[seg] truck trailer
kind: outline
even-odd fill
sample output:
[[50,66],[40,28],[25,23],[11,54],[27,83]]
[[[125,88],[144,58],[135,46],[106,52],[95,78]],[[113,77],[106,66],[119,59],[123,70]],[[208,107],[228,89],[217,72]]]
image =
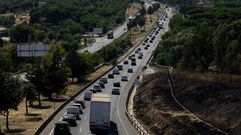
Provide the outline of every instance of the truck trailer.
[[110,115],[111,103],[110,96],[107,94],[94,94],[92,97],[91,101],[90,110],[90,116],[89,123],[90,131],[102,130],[107,131],[110,129]]

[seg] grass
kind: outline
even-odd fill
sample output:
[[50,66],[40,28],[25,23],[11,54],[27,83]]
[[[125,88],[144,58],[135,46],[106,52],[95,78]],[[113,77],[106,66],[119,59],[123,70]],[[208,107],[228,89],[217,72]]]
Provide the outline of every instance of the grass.
[[[19,106],[17,111],[13,110],[11,110],[9,117],[9,124],[10,130],[6,130],[5,125],[5,117],[1,115],[0,116],[0,124],[1,130],[4,134],[8,135],[13,134],[17,134],[32,135],[41,124],[54,112],[54,103],[46,98],[42,96],[42,106],[40,109],[38,106],[38,102],[36,101],[34,102],[32,107],[29,107],[29,114],[31,115],[27,116],[25,114],[26,110],[25,109],[25,100],[22,101]],[[61,96],[59,101],[55,103],[56,108],[59,106],[71,96],[75,93],[80,89],[86,85],[86,83],[81,83],[83,84],[72,84],[68,85],[67,89],[68,89],[65,95]],[[109,65],[105,66],[104,66],[96,71],[96,72],[91,73],[88,77],[89,80],[93,80],[101,75],[109,69],[112,67]]]

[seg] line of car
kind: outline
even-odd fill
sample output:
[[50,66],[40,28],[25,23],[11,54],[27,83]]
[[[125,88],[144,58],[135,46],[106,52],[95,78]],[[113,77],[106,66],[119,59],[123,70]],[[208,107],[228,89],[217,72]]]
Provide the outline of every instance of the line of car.
[[64,115],[61,120],[56,123],[55,124],[54,131],[54,135],[71,135],[70,127],[76,127],[77,125],[77,120],[81,120],[80,115],[84,113],[84,111],[82,111],[86,108],[85,103],[85,101],[78,100],[77,99],[74,103],[67,108],[67,112]]
[[[141,46],[136,49],[129,57],[128,55],[128,59],[124,60],[122,64],[117,65],[116,68],[113,69],[111,73],[110,73],[105,77],[100,78],[98,82],[94,84],[92,88],[84,93],[84,101],[82,100],[77,100],[71,105],[67,108],[67,111],[59,122],[55,123],[54,134],[55,135],[60,135],[64,134],[67,135],[71,135],[70,127],[74,127],[77,126],[77,120],[81,120],[80,115],[84,113],[84,111],[82,111],[86,108],[85,103],[85,101],[86,101],[90,101],[93,93],[94,94],[100,92],[102,92],[108,82],[109,79],[114,79],[116,75],[117,76],[120,75],[120,72],[123,71],[123,66],[129,66],[127,70],[127,74],[130,74],[134,72],[132,68],[136,66],[137,59],[141,60],[144,56],[144,50],[148,50],[156,38],[156,35],[160,34],[161,29],[163,29],[163,27],[159,25],[156,25],[152,30],[148,37],[147,36]],[[126,75],[122,75],[121,77],[121,81],[117,81],[113,83],[111,94],[116,95],[120,95],[120,92],[121,82],[128,82],[128,76]],[[166,13],[164,13],[160,19],[159,21],[165,21],[167,17]]]

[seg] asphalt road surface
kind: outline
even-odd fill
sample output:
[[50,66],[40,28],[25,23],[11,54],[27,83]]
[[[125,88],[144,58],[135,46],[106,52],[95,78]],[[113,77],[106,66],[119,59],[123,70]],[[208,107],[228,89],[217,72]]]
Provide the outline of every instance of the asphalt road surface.
[[[130,54],[135,54],[136,62],[137,66],[132,66],[130,65],[130,61],[129,59],[129,64],[125,65],[124,66],[123,61],[119,64],[123,65],[123,71],[120,71],[120,75],[116,75],[115,74],[114,79],[108,79],[108,83],[105,85],[105,89],[102,89],[102,93],[107,93],[110,95],[111,101],[111,115],[112,127],[109,134],[118,135],[116,134],[123,135],[137,135],[139,134],[136,129],[132,126],[125,114],[125,109],[127,98],[128,93],[134,81],[134,80],[137,76],[142,74],[142,69],[146,64],[148,60],[157,46],[160,40],[161,35],[167,30],[170,16],[171,16],[171,11],[169,8],[168,15],[169,18],[164,21],[160,17],[160,22],[164,22],[164,28],[159,31],[157,35],[154,34],[156,33],[150,34],[156,36],[155,40],[153,40],[153,43],[150,43],[150,40],[146,43],[144,44],[148,44],[151,46],[146,50],[143,48],[146,46],[141,43],[139,47],[143,53],[143,59],[138,59],[137,57],[137,53],[133,52]],[[71,127],[71,133],[74,135],[92,135],[92,134],[89,129],[89,123],[90,105],[90,101],[86,101],[86,108],[84,109],[84,113],[85,114],[81,115],[81,121],[78,121],[78,126],[74,127]],[[66,108],[70,105],[75,101],[71,101],[63,110],[61,110],[42,132],[41,135],[52,135],[54,131],[54,126],[56,122],[61,120],[63,115],[66,113]],[[113,85],[114,81],[115,82],[121,82],[121,84],[120,91],[121,95],[112,95],[111,92]],[[121,77],[124,75],[128,76],[128,82],[122,82],[121,81]],[[84,100],[83,99],[83,94],[85,93],[81,93],[76,99]],[[127,68],[132,68],[134,72],[132,73],[127,73]],[[92,87],[93,85],[88,88],[84,91],[89,91]],[[108,73],[103,77],[107,77]],[[124,59],[128,61],[128,58]],[[98,81],[96,83],[100,81],[98,79]],[[149,39],[151,38],[148,36]]]
[[[87,51],[91,53],[97,52],[98,51],[104,47],[105,46],[111,43],[111,41],[112,43],[114,39],[118,38],[127,32],[127,21],[124,22],[126,23],[124,23],[120,26],[116,28],[113,32],[114,38],[112,39],[107,39],[107,36],[106,35],[103,37],[99,39],[94,43],[92,45],[88,46],[87,47],[80,50],[79,52],[83,52]],[[146,9],[147,11],[147,9],[151,4],[151,2],[147,0],[144,0]]]

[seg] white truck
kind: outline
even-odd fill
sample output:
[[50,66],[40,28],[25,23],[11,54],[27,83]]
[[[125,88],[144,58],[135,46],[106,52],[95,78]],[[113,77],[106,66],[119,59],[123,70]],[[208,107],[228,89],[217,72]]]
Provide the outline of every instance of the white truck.
[[94,94],[92,97],[91,101],[90,110],[90,116],[89,123],[90,131],[103,130],[109,130],[110,126],[110,115],[111,103],[110,96],[107,94]]

